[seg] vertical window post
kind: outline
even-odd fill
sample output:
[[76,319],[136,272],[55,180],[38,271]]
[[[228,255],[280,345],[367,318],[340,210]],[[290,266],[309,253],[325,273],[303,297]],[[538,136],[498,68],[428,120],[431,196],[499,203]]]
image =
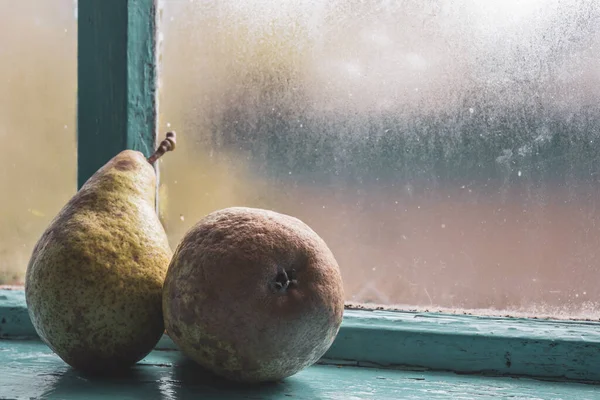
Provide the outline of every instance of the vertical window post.
[[125,149],[139,150],[148,157],[155,147],[157,110],[156,101],[156,0],[78,0],[78,64],[77,145],[78,189],[99,168],[119,152]]

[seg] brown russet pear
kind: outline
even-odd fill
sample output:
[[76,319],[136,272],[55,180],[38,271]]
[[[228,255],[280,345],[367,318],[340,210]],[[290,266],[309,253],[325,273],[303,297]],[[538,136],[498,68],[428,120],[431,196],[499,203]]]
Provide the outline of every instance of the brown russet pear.
[[151,351],[164,332],[162,312],[162,286],[172,254],[165,231],[155,211],[156,175],[152,163],[163,154],[175,148],[175,134],[170,132],[155,153],[147,160],[141,152],[130,150],[120,152],[97,171],[68,202],[51,222],[35,246],[26,271],[25,292],[28,311],[34,327],[41,339],[60,357],[73,368],[93,373],[106,373],[127,368],[139,361]]
[[163,313],[167,332],[183,353],[213,373],[234,381],[253,383],[282,380],[317,362],[331,346],[339,330],[344,311],[344,295],[341,274],[336,259],[322,238],[307,225],[296,218],[269,210],[241,207],[233,207],[216,211],[204,217],[186,233],[175,250],[167,275],[163,291]]

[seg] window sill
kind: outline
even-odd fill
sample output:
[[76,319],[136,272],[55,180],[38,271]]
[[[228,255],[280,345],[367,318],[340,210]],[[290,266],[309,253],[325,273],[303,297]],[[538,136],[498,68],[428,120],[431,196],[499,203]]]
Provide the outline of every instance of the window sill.
[[440,372],[422,372],[326,365],[315,365],[279,383],[257,386],[240,386],[214,378],[183,357],[179,352],[156,349],[134,367],[129,375],[110,378],[92,378],[83,376],[68,367],[40,341],[0,340],[0,397],[18,399],[52,398],[69,399],[88,398],[92,392],[95,398],[168,399],[187,398],[252,399],[425,399],[431,400],[464,398],[474,400],[489,400],[503,398],[569,399],[588,400],[597,398],[597,387],[576,383],[542,382],[530,379],[518,379],[460,375]]
[[[446,371],[464,374],[501,375],[538,378],[548,380],[569,380],[588,383],[600,383],[600,322],[590,322],[484,317],[430,313],[353,310],[346,310],[342,327],[332,347],[327,353],[321,363],[350,367],[374,367],[392,369]],[[0,289],[0,339],[35,339],[36,335],[27,313],[23,289],[5,290]],[[163,336],[157,347],[157,351],[162,352],[177,349],[167,336]]]

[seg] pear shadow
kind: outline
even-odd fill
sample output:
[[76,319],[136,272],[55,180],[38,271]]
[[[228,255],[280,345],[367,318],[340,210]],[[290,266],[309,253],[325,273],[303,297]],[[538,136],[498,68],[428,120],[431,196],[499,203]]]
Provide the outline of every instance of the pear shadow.
[[137,365],[129,369],[124,369],[101,373],[92,373],[80,371],[69,367],[48,387],[42,398],[48,399],[83,398],[111,396],[115,398],[134,399],[138,398],[149,399],[164,399],[160,384],[160,377],[168,374],[165,368],[154,370]]
[[111,397],[123,399],[169,399],[192,398],[247,399],[281,399],[287,397],[299,399],[317,399],[321,398],[310,385],[309,380],[294,376],[276,382],[249,384],[234,382],[221,377],[203,368],[198,364],[181,353],[169,353],[162,359],[144,363],[139,363],[127,369],[107,371],[100,373],[93,373],[77,370],[71,367],[65,366],[43,375],[53,375],[44,386],[44,392],[40,397],[46,399],[86,398]]
[[186,356],[180,355],[172,370],[170,382],[163,382],[168,384],[175,398],[186,398],[193,395],[212,395],[221,399],[280,399],[286,397],[305,399],[316,399],[320,398],[308,384],[305,380],[299,379],[293,376],[276,382],[254,383],[243,383],[227,380],[205,369]]

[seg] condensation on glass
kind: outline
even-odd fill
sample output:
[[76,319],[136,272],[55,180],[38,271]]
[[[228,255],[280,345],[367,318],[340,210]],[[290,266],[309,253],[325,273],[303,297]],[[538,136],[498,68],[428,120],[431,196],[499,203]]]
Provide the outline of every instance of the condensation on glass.
[[39,237],[50,221],[76,191],[76,142],[75,129],[76,97],[76,3],[72,0],[29,0],[25,1],[0,1],[0,113],[0,187],[2,191],[0,198],[0,284],[22,284],[26,268],[32,249]]
[[161,1],[160,130],[173,129],[179,133],[178,153],[163,162],[161,196],[163,217],[173,245],[202,216],[215,209],[236,205],[262,207],[297,216],[314,228],[330,245],[342,269],[348,301],[433,309],[477,309],[484,313],[503,312],[576,317],[600,315],[600,67],[600,2],[586,0],[402,1],[309,0],[289,2],[223,0],[217,1]]

